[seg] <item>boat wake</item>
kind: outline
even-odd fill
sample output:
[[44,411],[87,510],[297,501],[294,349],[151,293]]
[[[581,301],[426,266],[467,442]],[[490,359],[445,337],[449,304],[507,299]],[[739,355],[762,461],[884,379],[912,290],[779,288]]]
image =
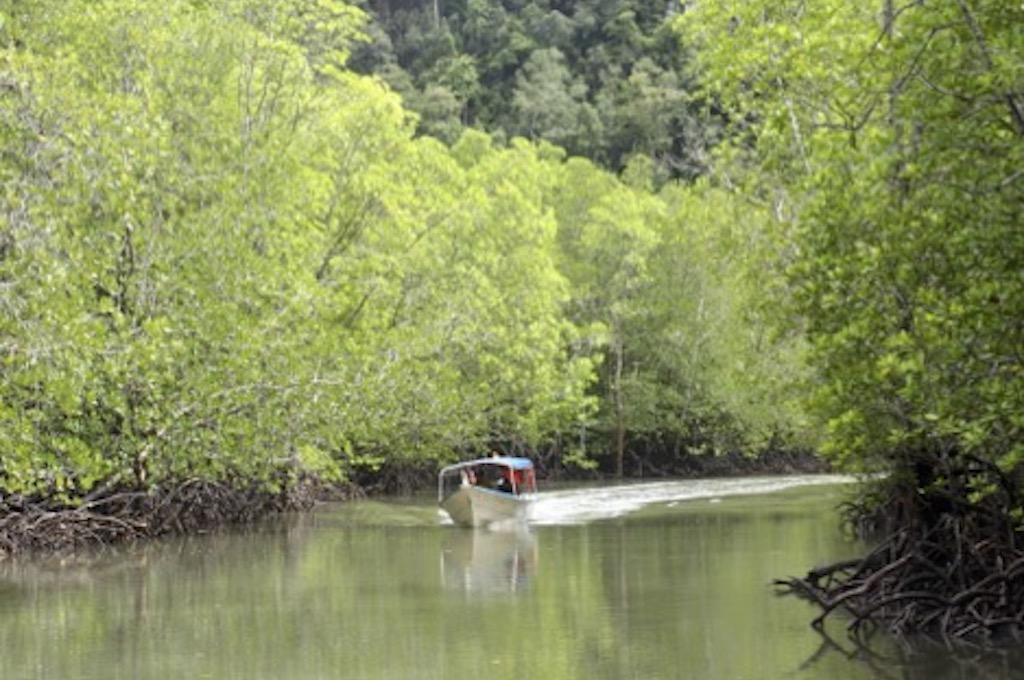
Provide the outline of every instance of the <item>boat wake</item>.
[[795,475],[791,476],[721,479],[682,480],[662,482],[648,482],[544,492],[539,494],[531,509],[530,523],[534,525],[570,525],[623,516],[653,504],[663,504],[704,499],[715,500],[730,497],[770,493],[803,486],[848,483],[854,478],[838,475]]

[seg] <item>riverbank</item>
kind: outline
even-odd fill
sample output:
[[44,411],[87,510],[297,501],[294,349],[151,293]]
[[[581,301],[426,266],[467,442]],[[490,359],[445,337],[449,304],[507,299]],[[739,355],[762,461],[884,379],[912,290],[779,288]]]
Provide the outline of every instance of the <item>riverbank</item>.
[[[300,483],[285,491],[275,493],[255,487],[233,486],[200,479],[190,479],[172,487],[155,489],[147,492],[122,489],[98,490],[78,504],[53,499],[6,496],[0,502],[0,559],[25,553],[64,552],[83,548],[119,544],[174,534],[184,535],[208,532],[218,527],[250,523],[274,514],[311,508],[316,499],[316,486]],[[343,490],[333,492],[341,497]]]
[[[307,479],[276,492],[244,483],[236,485],[193,478],[172,486],[143,491],[121,488],[100,488],[78,503],[52,498],[30,498],[10,494],[0,499],[0,559],[27,553],[72,551],[85,548],[126,543],[164,536],[204,533],[223,527],[251,523],[275,514],[309,510],[320,500],[343,501],[366,495],[381,497],[408,495],[434,488],[436,469],[423,467],[386,468],[356,476],[353,485],[323,485]],[[685,463],[649,476],[632,476],[628,479],[684,479],[829,472],[826,464],[810,454],[772,452],[754,459],[738,455],[694,456],[684,459]],[[600,468],[590,471],[541,468],[543,478],[561,481],[612,479]]]

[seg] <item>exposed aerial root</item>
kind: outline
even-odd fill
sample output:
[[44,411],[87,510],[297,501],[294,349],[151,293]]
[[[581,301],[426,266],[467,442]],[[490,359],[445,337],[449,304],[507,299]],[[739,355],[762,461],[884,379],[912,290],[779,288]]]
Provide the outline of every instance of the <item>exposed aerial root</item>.
[[[1024,638],[1024,557],[1018,528],[1012,517],[1012,508],[1019,507],[1019,499],[1008,484],[982,502],[971,502],[955,489],[969,487],[955,483],[940,489],[904,489],[902,494],[894,494],[880,513],[889,519],[889,534],[866,556],[810,570],[804,577],[775,581],[781,592],[795,594],[816,603],[823,611],[811,623],[821,630],[829,616],[840,609],[848,614],[848,628],[854,635],[863,636],[881,627],[900,637],[915,634],[933,635],[948,641],[1017,640]],[[978,463],[969,471],[976,480],[980,468]],[[866,510],[856,507],[853,514],[868,515]]]
[[206,531],[218,526],[248,523],[275,513],[307,507],[312,504],[312,494],[308,488],[301,486],[286,493],[274,493],[258,488],[240,489],[207,480],[189,479],[169,488],[147,492],[117,491],[98,494],[79,504],[73,505],[9,496],[0,500],[0,558],[32,551],[62,551],[95,545],[112,544],[175,533],[182,534]]

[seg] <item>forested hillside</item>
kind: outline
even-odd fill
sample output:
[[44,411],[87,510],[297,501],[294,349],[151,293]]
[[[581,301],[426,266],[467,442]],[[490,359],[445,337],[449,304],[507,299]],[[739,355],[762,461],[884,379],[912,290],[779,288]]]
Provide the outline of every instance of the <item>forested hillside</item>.
[[444,1],[372,0],[364,7],[370,16],[369,41],[354,46],[351,64],[354,71],[377,74],[390,85],[418,115],[417,131],[453,143],[467,126],[485,130],[506,140],[515,136],[548,141],[618,173],[635,154],[653,159],[659,183],[669,178],[693,179],[705,172],[709,148],[718,136],[719,123],[686,68],[690,58],[672,25],[681,8],[678,0],[588,0],[580,3],[543,0],[452,0]]

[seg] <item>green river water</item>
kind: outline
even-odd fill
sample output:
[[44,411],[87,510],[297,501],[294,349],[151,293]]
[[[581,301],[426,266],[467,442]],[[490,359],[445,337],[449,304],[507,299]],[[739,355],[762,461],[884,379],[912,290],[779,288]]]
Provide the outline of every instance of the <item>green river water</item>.
[[711,679],[1017,678],[1019,655],[1011,652],[964,661],[939,651],[911,656],[881,635],[870,651],[860,650],[844,635],[841,618],[829,625],[834,645],[808,625],[816,611],[806,602],[773,594],[772,579],[802,573],[816,565],[856,554],[864,549],[843,536],[835,509],[849,486],[834,478],[794,477],[667,482],[542,491],[528,528],[518,531],[464,530],[443,522],[431,498],[389,502],[367,501],[335,506],[242,531],[167,541],[93,554],[0,562],[0,679],[368,679]]

